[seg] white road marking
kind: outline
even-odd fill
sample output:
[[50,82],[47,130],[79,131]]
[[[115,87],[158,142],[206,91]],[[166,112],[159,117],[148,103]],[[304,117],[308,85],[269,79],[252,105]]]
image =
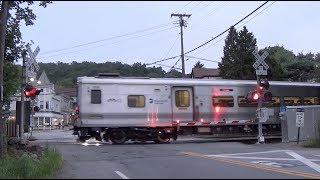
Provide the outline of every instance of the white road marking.
[[316,171],[320,173],[320,166],[317,164],[313,162],[308,159],[307,159],[292,151],[287,151],[289,152],[285,152],[290,155],[296,159],[310,167]]
[[288,167],[292,167],[295,165],[289,164],[281,163],[269,161],[253,161],[250,163],[260,164],[273,167],[280,167],[278,168],[286,166]]
[[[219,156],[223,156],[238,155],[253,154],[261,154],[266,153],[281,152],[286,152],[290,150],[273,150],[271,151],[267,151],[257,152],[243,153],[228,154],[219,154]],[[206,155],[209,156],[218,156],[216,155]]]
[[123,179],[129,179],[129,178],[119,171],[114,171]]
[[[228,158],[243,159],[254,159],[259,160],[257,159],[266,160],[281,160],[288,161],[286,160],[293,161],[297,161],[297,159],[281,158],[275,158],[259,157],[253,157],[239,156],[235,156],[219,155],[206,155],[209,157],[217,157]],[[308,159],[311,161],[320,161],[320,159]]]

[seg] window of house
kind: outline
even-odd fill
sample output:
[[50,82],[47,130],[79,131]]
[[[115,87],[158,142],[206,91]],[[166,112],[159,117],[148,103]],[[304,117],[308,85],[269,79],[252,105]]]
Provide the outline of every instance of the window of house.
[[50,126],[50,117],[45,117],[45,124],[49,124]]
[[212,104],[213,106],[228,107],[233,107],[234,105],[234,100],[232,96],[213,96],[212,99]]
[[145,96],[141,95],[129,95],[128,98],[128,106],[131,107],[145,107]]
[[46,101],[46,109],[49,109],[49,101]]
[[40,109],[43,110],[44,108],[44,101],[40,101]]
[[185,90],[178,90],[176,91],[175,92],[175,101],[176,107],[189,107],[190,105],[190,95],[189,91]]
[[91,103],[94,104],[101,104],[101,90],[91,90]]

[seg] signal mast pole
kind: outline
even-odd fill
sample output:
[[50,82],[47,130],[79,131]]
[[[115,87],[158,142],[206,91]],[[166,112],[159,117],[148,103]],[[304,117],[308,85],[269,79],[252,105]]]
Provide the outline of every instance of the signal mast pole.
[[182,69],[182,77],[185,77],[185,70],[184,55],[183,40],[183,28],[181,27],[186,27],[186,23],[184,19],[183,21],[183,17],[188,17],[188,18],[192,15],[190,14],[176,14],[172,13],[171,16],[171,17],[174,16],[178,16],[179,18],[180,29],[181,41],[181,53]]
[[21,114],[20,131],[20,139],[22,143],[24,131],[24,123],[23,125],[24,119],[24,89],[26,85],[27,82],[26,77],[26,64],[25,66],[26,60],[26,51],[23,51],[22,54],[23,65],[22,66],[22,78],[21,95]]

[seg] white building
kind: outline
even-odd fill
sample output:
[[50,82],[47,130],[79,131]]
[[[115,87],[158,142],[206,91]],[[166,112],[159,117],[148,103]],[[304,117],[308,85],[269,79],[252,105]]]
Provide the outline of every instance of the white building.
[[[38,80],[42,83],[34,86],[38,89],[43,89],[43,91],[38,95],[34,101],[34,106],[38,106],[41,110],[39,112],[35,112],[32,119],[31,117],[31,124],[35,127],[54,126],[60,124],[58,123],[65,124],[69,124],[70,118],[71,108],[70,110],[71,98],[67,95],[62,93],[58,95],[56,94],[54,84],[50,82],[44,70]],[[20,101],[20,97],[22,97],[18,94],[11,98],[12,101],[10,109],[13,114],[16,110],[16,101]],[[25,99],[26,101],[30,101],[30,99]]]

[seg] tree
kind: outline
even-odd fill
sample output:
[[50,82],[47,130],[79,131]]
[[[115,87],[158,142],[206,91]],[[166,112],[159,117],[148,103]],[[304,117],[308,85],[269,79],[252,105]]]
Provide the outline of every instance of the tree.
[[[19,82],[19,76],[17,76],[13,73],[9,73],[12,71],[17,72],[17,67],[11,64],[21,58],[21,54],[23,50],[26,46],[26,43],[22,41],[22,35],[21,37],[20,27],[21,21],[24,21],[26,26],[33,25],[35,20],[36,20],[36,16],[33,12],[29,7],[35,1],[1,1],[1,8],[0,12],[1,16],[0,21],[1,21],[0,28],[0,50],[1,48],[0,55],[0,79],[1,85],[6,84],[10,84],[15,82]],[[6,140],[4,134],[4,121],[5,120],[1,119],[0,140],[0,156],[7,154],[6,153]],[[3,95],[5,100],[9,99],[8,97],[17,91],[21,87],[17,86],[8,86],[5,90]],[[49,1],[39,1],[39,6],[46,7],[48,3],[52,3]],[[2,117],[2,109],[4,102],[0,101],[0,114]],[[9,72],[3,72],[3,69]]]
[[224,52],[221,63],[218,64],[220,72],[220,77],[227,79],[255,79],[255,72],[252,65],[255,61],[254,55],[252,53],[256,46],[256,40],[252,33],[248,32],[247,28],[244,25],[243,29],[238,34],[233,26],[230,28],[229,33],[225,41]]
[[231,79],[235,77],[234,70],[233,72],[234,66],[234,62],[236,61],[237,57],[234,56],[236,56],[237,48],[236,42],[238,37],[238,34],[233,26],[231,26],[227,37],[225,41],[225,44],[223,52],[224,52],[224,57],[223,55],[221,63],[218,63],[218,67],[220,71],[220,76],[225,79]]
[[252,79],[256,79],[255,70],[252,65],[253,65],[255,61],[255,56],[251,53],[255,50],[256,46],[256,40],[253,35],[252,33],[248,32],[248,31],[245,25],[242,30],[239,33],[239,35],[237,41],[236,41],[238,49],[237,54],[238,60],[234,65],[237,69],[235,70],[237,74],[236,79],[245,79],[247,80]]
[[271,46],[264,48],[259,51],[261,55],[264,51],[267,51],[269,54],[265,60],[265,61],[270,67],[268,70],[268,74],[269,80],[286,80],[288,72],[286,68],[288,64],[292,63],[295,59],[296,58],[294,53],[293,52],[286,49],[282,46]]
[[199,61],[192,67],[195,68],[203,68],[204,66],[204,64],[203,64]]

